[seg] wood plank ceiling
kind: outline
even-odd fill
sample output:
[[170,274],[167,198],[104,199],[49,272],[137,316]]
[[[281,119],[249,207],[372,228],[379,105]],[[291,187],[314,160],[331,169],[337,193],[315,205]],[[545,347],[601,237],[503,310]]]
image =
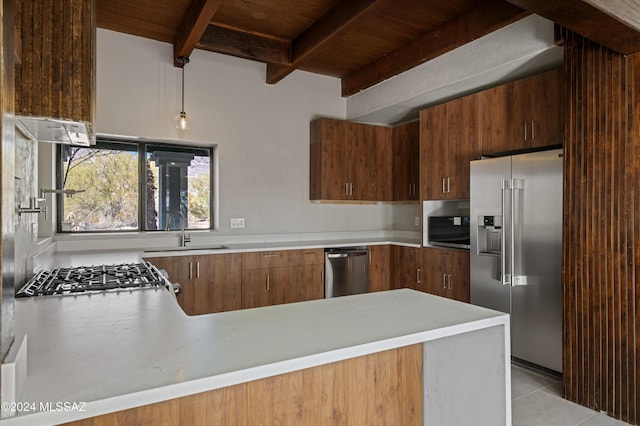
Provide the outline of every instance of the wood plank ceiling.
[[[175,60],[180,56],[189,56],[194,48],[202,49],[262,62],[267,65],[265,81],[270,84],[276,83],[296,69],[342,78],[342,96],[349,96],[522,18],[533,12],[546,16],[579,33],[586,33],[595,40],[623,53],[640,51],[639,23],[628,18],[629,9],[634,10],[634,0],[621,0],[611,7],[601,0],[557,0],[553,2],[532,0],[228,0],[97,0],[97,27],[171,43],[174,47],[174,65],[183,66]],[[598,22],[608,23],[601,30]],[[613,40],[614,45],[606,44],[605,40]],[[572,13],[565,12],[568,6]]]

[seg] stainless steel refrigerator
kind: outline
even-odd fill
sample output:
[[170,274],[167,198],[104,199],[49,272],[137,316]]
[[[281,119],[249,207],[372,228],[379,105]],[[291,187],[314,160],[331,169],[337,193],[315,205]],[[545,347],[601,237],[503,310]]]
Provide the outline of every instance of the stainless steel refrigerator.
[[558,372],[562,372],[562,212],[563,162],[561,149],[471,161],[471,196],[470,200],[471,232],[471,303],[511,314],[512,357]]

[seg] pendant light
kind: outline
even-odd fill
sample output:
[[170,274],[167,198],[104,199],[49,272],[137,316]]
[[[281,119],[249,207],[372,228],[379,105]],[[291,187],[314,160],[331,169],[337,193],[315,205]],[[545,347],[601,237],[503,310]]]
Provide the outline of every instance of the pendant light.
[[184,106],[184,68],[187,63],[189,63],[189,58],[187,57],[181,56],[176,59],[178,63],[182,64],[182,106],[181,110],[179,114],[175,116],[174,120],[176,128],[181,131],[186,131],[191,129],[191,121],[190,117],[186,114]]

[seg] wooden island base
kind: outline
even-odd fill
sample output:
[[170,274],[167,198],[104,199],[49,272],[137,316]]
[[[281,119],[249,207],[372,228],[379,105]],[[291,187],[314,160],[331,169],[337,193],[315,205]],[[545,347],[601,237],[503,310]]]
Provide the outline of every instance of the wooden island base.
[[423,425],[423,344],[412,345],[253,381],[171,400],[68,423],[68,425],[123,425],[127,424],[144,425],[292,425],[366,425],[381,424],[394,425]]

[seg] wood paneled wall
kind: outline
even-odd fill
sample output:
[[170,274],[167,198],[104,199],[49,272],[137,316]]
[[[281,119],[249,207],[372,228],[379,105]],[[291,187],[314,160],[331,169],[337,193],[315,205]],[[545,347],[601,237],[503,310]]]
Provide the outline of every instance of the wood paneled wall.
[[21,41],[21,63],[16,66],[16,113],[26,115],[54,117],[93,122],[95,105],[94,97],[95,87],[95,0],[18,0],[18,14],[16,23]]
[[563,383],[565,398],[634,424],[640,423],[640,269],[640,54],[624,56],[563,29],[565,56],[567,113],[565,155],[564,249],[563,256],[565,346]]

